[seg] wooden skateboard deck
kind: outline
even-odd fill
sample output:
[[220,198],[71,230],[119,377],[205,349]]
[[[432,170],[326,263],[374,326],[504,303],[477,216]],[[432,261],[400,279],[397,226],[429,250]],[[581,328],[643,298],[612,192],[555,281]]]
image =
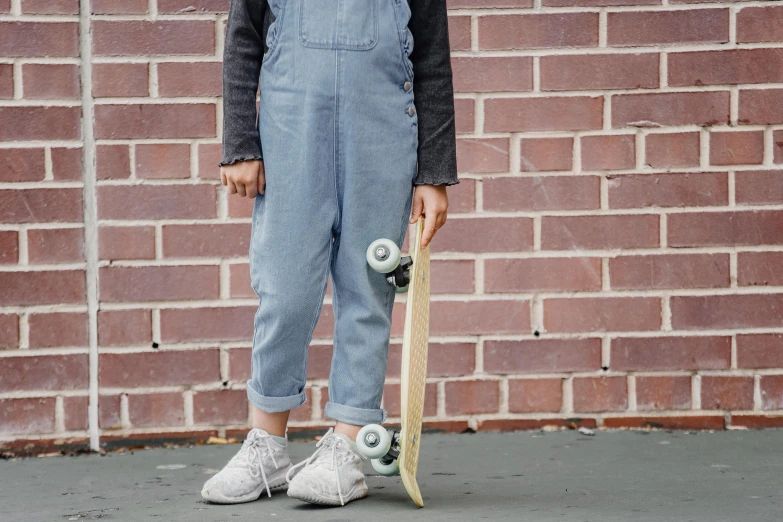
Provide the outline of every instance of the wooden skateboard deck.
[[423,501],[416,477],[419,459],[427,367],[429,328],[430,268],[430,257],[429,246],[421,250],[420,243],[424,225],[424,219],[420,218],[416,226],[416,232],[410,251],[413,263],[410,270],[410,281],[407,297],[402,354],[401,393],[401,431],[399,465],[401,478],[406,489],[411,498],[419,507],[423,507]]

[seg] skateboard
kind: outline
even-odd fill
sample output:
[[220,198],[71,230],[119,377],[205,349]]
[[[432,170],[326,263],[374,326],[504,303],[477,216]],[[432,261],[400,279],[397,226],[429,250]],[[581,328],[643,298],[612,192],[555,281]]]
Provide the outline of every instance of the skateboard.
[[399,430],[388,429],[376,424],[367,425],[360,430],[356,442],[360,451],[369,458],[374,469],[381,475],[400,475],[408,494],[417,506],[423,507],[423,501],[416,477],[419,459],[426,377],[429,330],[430,265],[429,247],[421,249],[420,244],[425,219],[420,218],[416,226],[415,238],[411,245],[411,257],[401,257],[400,250],[392,241],[381,239],[372,243],[367,251],[367,260],[371,267],[387,276],[387,281],[395,286],[398,292],[408,291],[402,351],[401,396],[401,426]]

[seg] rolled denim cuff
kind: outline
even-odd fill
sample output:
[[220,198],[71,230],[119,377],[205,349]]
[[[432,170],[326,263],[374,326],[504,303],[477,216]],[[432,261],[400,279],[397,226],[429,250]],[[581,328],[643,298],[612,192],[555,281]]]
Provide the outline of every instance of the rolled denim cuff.
[[339,404],[331,401],[326,403],[324,411],[324,415],[327,417],[343,423],[362,426],[370,424],[380,424],[386,420],[387,414],[386,410],[381,408],[377,409],[362,409]]
[[251,380],[247,380],[247,396],[249,401],[260,410],[269,413],[281,412],[291,410],[300,406],[306,402],[306,397],[305,393],[282,397],[270,397],[264,396],[254,388]]

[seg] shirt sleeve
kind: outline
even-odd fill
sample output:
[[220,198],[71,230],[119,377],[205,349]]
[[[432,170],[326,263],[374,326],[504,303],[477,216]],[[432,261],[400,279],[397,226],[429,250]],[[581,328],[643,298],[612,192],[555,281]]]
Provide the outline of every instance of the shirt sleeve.
[[264,15],[267,8],[267,0],[231,0],[227,25],[223,61],[223,122],[222,157],[219,166],[252,159],[263,159],[261,143],[257,123],[257,113],[256,98],[259,86],[259,78],[265,47],[263,39]]
[[418,114],[419,139],[418,150],[418,173],[414,184],[451,185],[459,183],[457,172],[455,114],[446,0],[411,0],[411,18],[408,25],[413,37],[413,48],[410,58],[413,65],[414,77],[413,83],[414,101]]

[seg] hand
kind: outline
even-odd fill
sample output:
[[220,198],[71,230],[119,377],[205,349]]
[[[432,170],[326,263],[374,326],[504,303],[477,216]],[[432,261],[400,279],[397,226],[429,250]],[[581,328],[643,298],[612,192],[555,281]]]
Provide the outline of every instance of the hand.
[[265,174],[263,161],[259,160],[246,160],[223,166],[220,171],[222,184],[228,187],[230,194],[237,194],[253,199],[259,194],[263,194],[265,187]]
[[421,215],[425,217],[424,228],[420,244],[420,248],[426,248],[434,236],[437,230],[445,224],[447,216],[448,201],[446,189],[446,186],[422,185],[417,185],[414,192],[410,223],[412,224],[416,223]]

